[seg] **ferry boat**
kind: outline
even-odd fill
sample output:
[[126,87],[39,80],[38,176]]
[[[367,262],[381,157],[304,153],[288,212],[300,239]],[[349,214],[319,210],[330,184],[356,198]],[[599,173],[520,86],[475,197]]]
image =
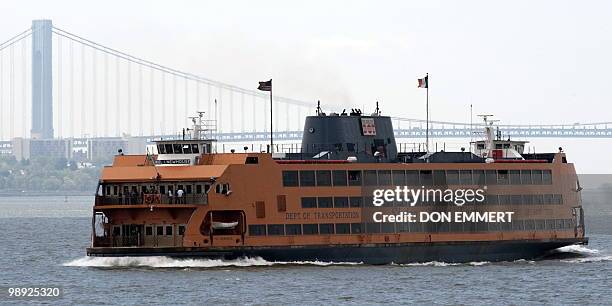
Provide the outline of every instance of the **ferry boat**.
[[[218,153],[214,136],[214,123],[204,120],[202,113],[194,118],[189,138],[156,140],[154,150],[142,155],[116,155],[112,164],[102,170],[93,208],[91,245],[87,250],[88,256],[158,256],[224,258],[259,257],[271,261],[323,261],[377,264],[439,261],[449,262],[500,261],[538,258],[559,247],[587,243],[578,179],[573,164],[569,163],[563,150],[551,153],[524,153],[525,141],[502,139],[490,120],[485,119],[483,139],[472,142],[469,150],[427,152],[423,147],[404,148],[396,143],[391,118],[382,114],[377,111],[367,116],[359,110],[326,114],[318,107],[315,115],[306,117],[301,146],[294,152],[275,152],[273,146],[261,151],[248,146],[239,152]],[[416,189],[482,190],[484,194],[481,202],[460,205],[443,200],[426,200],[413,205],[395,200],[380,206],[374,204],[373,190],[382,188],[393,189],[400,186]],[[382,214],[399,220],[401,215],[446,216],[457,212],[466,219],[459,222],[435,222],[416,219],[409,222],[379,222]],[[511,213],[503,222],[492,222],[481,216]]]

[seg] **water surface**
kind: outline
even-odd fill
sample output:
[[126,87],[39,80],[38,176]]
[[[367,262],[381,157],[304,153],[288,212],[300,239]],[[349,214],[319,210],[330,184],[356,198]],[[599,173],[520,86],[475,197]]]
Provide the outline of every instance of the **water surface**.
[[[587,211],[586,223],[591,243],[588,247],[578,246],[566,247],[564,255],[545,260],[492,263],[476,262],[465,264],[453,264],[438,262],[376,266],[357,264],[318,262],[268,262],[258,258],[247,258],[229,261],[217,260],[180,260],[162,257],[87,258],[84,250],[89,244],[92,196],[63,197],[59,196],[18,197],[0,197],[0,229],[2,244],[0,251],[0,286],[62,286],[64,291],[63,299],[47,303],[56,304],[257,304],[411,304],[612,304],[612,224],[609,216]],[[27,302],[11,300],[16,304]]]

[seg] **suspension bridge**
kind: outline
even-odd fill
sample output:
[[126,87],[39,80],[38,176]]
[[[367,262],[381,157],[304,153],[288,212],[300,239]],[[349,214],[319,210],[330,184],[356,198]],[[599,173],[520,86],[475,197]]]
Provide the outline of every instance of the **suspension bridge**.
[[[274,139],[292,141],[301,139],[304,116],[313,112],[316,102],[273,96],[275,116],[270,118],[268,93],[236,86],[156,63],[127,53],[53,25],[51,20],[34,20],[31,26],[0,44],[0,141],[6,143],[12,139],[112,139],[130,136],[150,139],[164,135],[172,135],[188,124],[187,120],[196,110],[203,111],[216,121],[217,140],[228,142],[267,141],[269,136],[269,120],[274,120]],[[498,125],[503,134],[515,137],[612,138],[612,122],[543,125]],[[429,127],[430,137],[449,138],[470,138],[480,125],[467,123],[431,121]],[[417,119],[393,118],[397,138],[425,138],[426,121]],[[342,105],[327,105],[322,106],[328,110],[342,110]]]

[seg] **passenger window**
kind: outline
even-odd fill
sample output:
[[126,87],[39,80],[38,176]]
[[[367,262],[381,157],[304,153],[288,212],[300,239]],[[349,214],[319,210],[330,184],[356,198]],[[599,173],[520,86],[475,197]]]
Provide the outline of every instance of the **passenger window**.
[[258,164],[258,157],[254,156],[250,156],[246,158],[245,163],[246,164]]
[[419,172],[414,170],[407,170],[406,173],[406,185],[409,186],[415,186],[419,185]]
[[434,173],[434,185],[437,186],[443,186],[447,185],[446,179],[446,175],[444,170],[435,170]]
[[265,236],[266,234],[266,226],[264,225],[249,225],[249,234],[252,236]]
[[182,148],[181,144],[173,144],[173,153],[176,154],[182,154],[183,152],[182,153]]
[[347,186],[347,172],[343,170],[335,170],[331,173],[333,173],[333,185],[336,186]]
[[158,154],[166,154],[165,146],[164,144],[160,144],[156,147],[158,147]]
[[317,207],[316,198],[314,197],[305,197],[301,198],[301,204],[302,208],[315,208]]
[[378,172],[378,184],[381,186],[391,186],[391,171],[389,170],[381,170],[379,171]]
[[296,171],[284,171],[282,172],[283,180],[283,186],[286,187],[294,187],[298,186],[298,172]]
[[300,181],[300,186],[315,186],[315,178],[314,171],[299,171]]
[[349,170],[348,173],[348,180],[349,186],[361,186],[361,171],[359,170]]
[[498,170],[498,184],[505,185],[509,184],[509,179],[508,170]]
[[446,171],[447,177],[447,183],[450,185],[458,185],[460,184],[459,177],[459,171],[457,170],[448,170]]
[[153,234],[153,227],[151,226],[146,226],[145,229],[145,235],[148,236],[152,236]]
[[367,186],[376,186],[378,185],[377,174],[376,170],[365,170],[364,172],[363,170],[364,181],[364,185]]
[[332,202],[332,198],[330,197],[319,197],[318,200],[318,207],[321,208],[331,208],[333,207]]
[[485,172],[486,180],[486,184],[491,185],[493,185],[497,184],[497,171],[495,170],[486,170]]
[[472,171],[470,170],[460,170],[459,173],[459,179],[461,184],[464,185],[472,185],[474,184],[472,178]]
[[288,224],[284,227],[286,227],[286,235],[301,235],[302,233],[302,231],[301,224]]
[[542,170],[532,170],[532,176],[533,184],[540,185],[538,184],[542,184]]
[[183,236],[185,232],[185,226],[183,225],[179,225],[178,228],[178,235]]
[[163,226],[157,226],[156,231],[157,236],[162,236],[163,234]]
[[202,192],[202,185],[198,184],[196,186],[196,192],[197,194],[201,194]]
[[168,154],[173,154],[173,148],[172,144],[164,144],[165,148],[165,153]]
[[366,223],[366,232],[369,233],[380,233],[381,231],[381,223]]
[[267,229],[268,235],[285,235],[284,229],[284,225],[282,224],[269,224],[268,226],[267,224]]
[[349,206],[349,204],[348,197],[334,197],[334,207],[337,208],[348,208]]
[[329,170],[317,170],[316,173],[316,180],[317,186],[331,186],[331,171]]
[[320,234],[334,234],[334,224],[319,224]]
[[191,147],[191,145],[189,144],[185,144],[182,146],[182,150],[184,154],[192,154]]
[[513,185],[518,185],[521,183],[520,180],[520,171],[518,170],[510,170],[509,172],[509,176],[510,184]]
[[395,223],[387,222],[385,222],[381,224],[381,231],[384,233],[394,233],[395,231]]
[[433,185],[433,174],[431,170],[421,170],[420,173],[420,180],[421,184],[425,186],[429,186]]
[[350,207],[362,207],[363,205],[363,198],[361,197],[350,197]]
[[306,235],[318,234],[318,224],[304,224],[303,227],[303,233]]
[[551,170],[544,170],[543,173],[543,184],[552,184],[552,174]]
[[521,176],[521,183],[524,184],[532,184],[531,171],[529,170],[520,170]]
[[485,185],[486,183],[484,170],[473,170],[473,180],[474,184],[479,185]]
[[351,226],[351,233],[353,234],[357,234],[362,233],[362,228],[361,223],[352,223]]
[[199,152],[199,148],[197,144],[193,144],[191,145],[192,151],[193,154],[198,154]]
[[404,186],[406,185],[405,174],[403,170],[393,170],[392,173],[393,185],[398,186]]
[[166,235],[170,236],[173,235],[173,226],[169,225],[171,226],[166,226]]
[[544,204],[554,204],[554,198],[552,194],[545,194],[544,197]]
[[336,234],[350,234],[350,224],[346,223],[335,224],[335,230]]

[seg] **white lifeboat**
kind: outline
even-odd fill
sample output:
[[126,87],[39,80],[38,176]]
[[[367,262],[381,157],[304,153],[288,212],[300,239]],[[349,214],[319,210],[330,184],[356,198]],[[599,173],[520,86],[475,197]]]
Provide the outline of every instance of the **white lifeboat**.
[[235,222],[212,222],[212,228],[215,229],[233,229],[237,226],[239,222],[237,221]]

